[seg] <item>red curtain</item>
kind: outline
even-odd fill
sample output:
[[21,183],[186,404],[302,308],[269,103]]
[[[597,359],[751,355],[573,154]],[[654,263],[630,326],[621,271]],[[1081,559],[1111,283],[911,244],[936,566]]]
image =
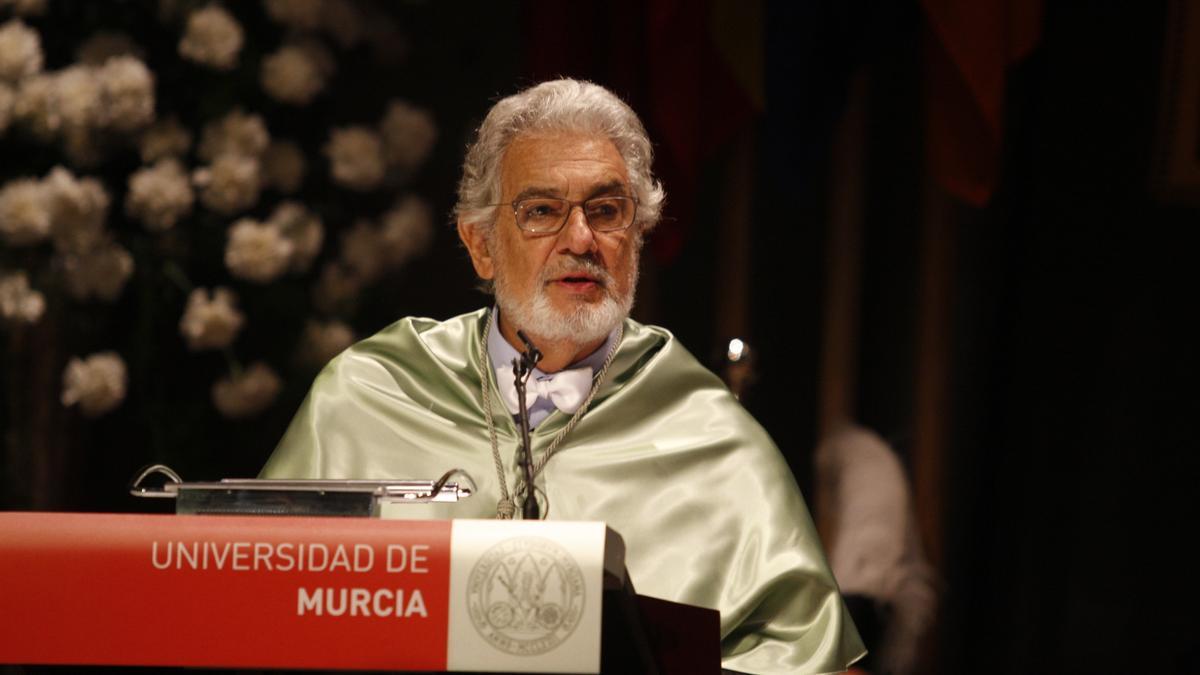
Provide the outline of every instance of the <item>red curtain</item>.
[[973,206],[984,207],[995,191],[999,177],[1002,148],[1005,86],[1008,67],[1031,53],[1041,37],[1042,0],[921,0],[928,26],[925,44],[926,81],[924,94],[925,102],[927,160],[935,179],[947,192]]
[[667,188],[668,200],[664,218],[650,244],[658,262],[670,264],[683,245],[695,216],[702,167],[732,138],[751,123],[761,106],[761,90],[746,79],[738,51],[762,50],[761,39],[754,45],[727,34],[740,29],[738,24],[720,20],[726,0],[663,0],[562,3],[545,0],[528,0],[521,28],[526,73],[533,82],[563,76],[588,79],[611,89],[636,109],[656,146],[656,172]]

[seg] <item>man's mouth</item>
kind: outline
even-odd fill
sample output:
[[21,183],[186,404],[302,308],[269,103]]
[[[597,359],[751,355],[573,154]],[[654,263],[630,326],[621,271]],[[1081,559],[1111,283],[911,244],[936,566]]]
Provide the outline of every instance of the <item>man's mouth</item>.
[[582,260],[564,260],[546,270],[548,279],[547,284],[567,291],[571,293],[589,293],[607,288],[610,282],[610,277],[602,265],[595,261]]
[[584,282],[603,283],[599,276],[590,273],[582,272],[571,272],[573,273],[564,274],[559,276],[558,280],[570,282]]
[[604,286],[603,281],[597,277],[583,273],[573,273],[561,276],[553,280],[554,283],[573,291],[579,292],[588,291],[594,288],[599,288]]

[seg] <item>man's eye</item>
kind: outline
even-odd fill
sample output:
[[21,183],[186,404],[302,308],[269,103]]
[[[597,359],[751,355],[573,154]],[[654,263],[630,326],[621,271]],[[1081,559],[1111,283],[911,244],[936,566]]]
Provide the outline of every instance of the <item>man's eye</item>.
[[557,216],[562,209],[553,203],[542,202],[525,205],[523,212],[527,218],[544,218]]
[[600,202],[590,202],[588,205],[588,217],[610,218],[614,218],[619,215],[620,209],[617,203],[613,201],[604,201]]

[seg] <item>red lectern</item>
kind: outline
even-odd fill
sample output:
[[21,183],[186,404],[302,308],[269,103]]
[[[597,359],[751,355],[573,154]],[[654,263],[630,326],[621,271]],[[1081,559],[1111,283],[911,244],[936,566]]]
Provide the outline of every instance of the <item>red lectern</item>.
[[0,513],[0,663],[495,672],[720,672],[717,612],[634,595],[624,573],[622,540],[602,524],[549,521],[420,521],[311,517]]

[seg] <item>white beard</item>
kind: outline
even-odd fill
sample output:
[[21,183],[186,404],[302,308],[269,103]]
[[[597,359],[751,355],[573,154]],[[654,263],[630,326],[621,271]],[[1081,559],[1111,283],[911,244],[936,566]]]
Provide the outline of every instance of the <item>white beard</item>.
[[[509,285],[504,273],[502,264],[496,266],[494,284],[495,297],[501,311],[516,328],[541,339],[551,341],[567,341],[579,344],[585,344],[603,339],[628,315],[633,305],[638,273],[638,251],[636,246],[626,285],[628,292],[622,297],[618,297],[613,276],[599,264],[586,258],[565,257],[543,269],[536,283],[532,297],[517,298]],[[551,280],[575,271],[588,273],[600,281],[603,296],[598,303],[581,302],[564,313],[554,308],[546,291],[546,284]]]

